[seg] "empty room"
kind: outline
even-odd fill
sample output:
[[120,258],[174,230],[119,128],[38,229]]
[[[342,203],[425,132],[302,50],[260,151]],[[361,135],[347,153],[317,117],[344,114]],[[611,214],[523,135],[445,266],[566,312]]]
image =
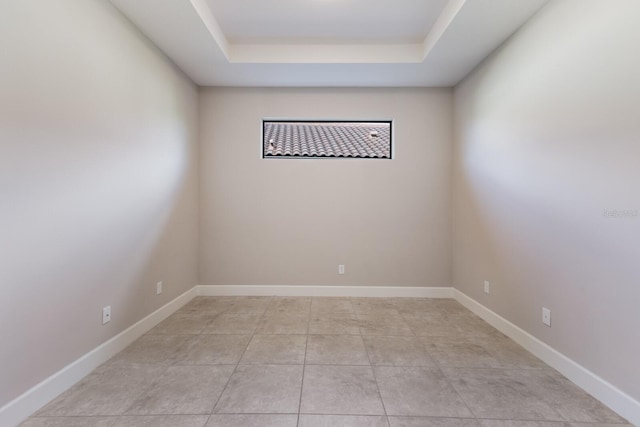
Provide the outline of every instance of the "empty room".
[[640,424],[640,0],[0,0],[0,427],[620,427]]

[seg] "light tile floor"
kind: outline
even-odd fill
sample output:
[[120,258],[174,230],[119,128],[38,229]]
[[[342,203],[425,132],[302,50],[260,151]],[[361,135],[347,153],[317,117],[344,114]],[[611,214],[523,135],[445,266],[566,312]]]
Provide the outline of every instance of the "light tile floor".
[[613,427],[627,424],[620,417],[453,300],[353,298],[198,297],[35,414],[22,426],[177,427],[224,427],[247,426],[274,427],[421,427]]

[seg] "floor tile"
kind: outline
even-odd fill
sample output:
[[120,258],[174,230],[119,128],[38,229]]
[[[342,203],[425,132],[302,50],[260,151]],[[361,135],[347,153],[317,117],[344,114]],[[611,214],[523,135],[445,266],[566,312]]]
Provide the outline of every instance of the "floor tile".
[[423,417],[389,417],[390,425],[392,427],[481,427],[475,419],[456,418],[445,418]]
[[359,317],[364,316],[368,316],[373,318],[382,319],[398,319],[402,317],[400,313],[395,306],[354,306],[354,310],[355,314]]
[[416,316],[403,316],[404,319],[416,336],[458,336],[462,334],[459,329],[453,322],[448,320],[447,317],[439,313],[435,314]]
[[362,336],[348,335],[310,335],[308,342],[306,356],[306,364],[347,365],[369,365],[369,360]]
[[478,369],[464,369],[444,368],[444,373],[451,381],[454,387],[477,417],[484,418],[520,420],[563,421],[562,417],[548,404],[536,394],[533,379],[529,376],[530,370]]
[[381,336],[415,336],[407,323],[401,318],[388,317],[373,315],[358,315],[359,322],[362,335]]
[[314,314],[355,314],[350,298],[312,298],[311,313]]
[[439,312],[446,315],[471,314],[471,312],[461,304],[457,301],[453,299],[438,299],[435,309]]
[[266,315],[262,319],[256,330],[256,333],[261,334],[307,334],[309,319],[308,314],[300,315],[298,314],[294,315],[287,314],[283,315],[268,316]]
[[461,398],[451,386],[440,370],[432,368],[382,367],[376,367],[375,373],[379,387],[388,415],[407,416],[460,417],[474,417]]
[[242,364],[304,364],[305,350],[307,339],[307,335],[254,335],[245,352],[240,362]]
[[148,332],[149,335],[161,334],[166,335],[195,335],[200,334],[207,325],[213,320],[215,316],[198,316],[174,314],[159,324]]
[[364,339],[366,346],[372,365],[377,366],[418,366],[435,367],[435,363],[427,353],[422,343],[416,337],[398,337],[376,336],[369,336]]
[[493,357],[500,367],[518,369],[540,369],[549,368],[546,364],[509,338],[497,331],[490,335],[484,335],[473,337],[468,337],[469,340],[481,346]]
[[176,364],[183,365],[235,364],[239,361],[247,346],[251,337],[250,335],[216,335],[207,334],[194,337],[187,343],[186,348],[176,360]]
[[87,416],[120,415],[146,390],[150,387],[153,381],[168,368],[157,365],[144,365],[106,364],[99,368],[77,384],[50,403],[37,413],[38,416]]
[[444,337],[422,337],[421,339],[431,357],[442,367],[477,368],[496,368],[501,367],[500,362],[496,359],[481,345],[475,341],[463,336],[446,336]]
[[197,297],[84,379],[44,407],[22,425],[28,427],[217,427],[314,427],[323,426],[366,427],[629,427],[625,420],[454,300],[419,298]]
[[339,335],[345,334],[352,335],[360,335],[360,323],[355,315],[345,314],[339,315],[335,313],[330,314],[316,315],[312,314],[309,325],[309,334],[313,334],[330,335],[328,334]]
[[356,313],[357,319],[365,319],[373,322],[382,323],[403,323],[405,318],[396,311],[394,312],[377,311],[367,312],[360,312]]
[[231,314],[257,314],[262,315],[269,305],[271,301],[271,297],[235,297],[233,303],[226,313]]
[[363,366],[331,366],[307,365],[305,370],[300,412],[307,414],[377,415],[384,415],[384,410],[371,368]]
[[392,298],[368,298],[350,298],[355,312],[359,315],[387,315],[391,316],[400,314]]
[[236,415],[230,415],[212,415],[205,427],[296,427],[297,425],[298,415],[265,414],[253,415],[242,414]]
[[469,312],[461,314],[448,315],[449,320],[453,322],[460,331],[461,334],[465,336],[490,336],[496,333],[496,329],[476,315]]
[[442,318],[451,323],[458,331],[458,335],[467,336],[474,336],[472,337],[491,335],[497,332],[495,328],[474,314],[469,311],[458,313],[441,313]]
[[187,313],[196,313],[219,314],[228,310],[235,304],[239,297],[199,297],[192,300],[181,309],[180,312]]
[[390,427],[385,416],[357,416],[335,415],[301,415],[298,427],[380,427]]
[[440,312],[439,308],[441,307],[441,300],[422,298],[399,298],[394,301],[394,305],[399,313],[404,316],[418,316],[429,313]]
[[563,422],[535,421],[527,421],[505,420],[479,420],[480,426],[483,427],[571,427],[570,424]]
[[144,335],[137,340],[124,350],[111,359],[110,363],[150,364],[164,365],[167,366],[173,364],[185,349],[185,347],[190,337],[185,335]]
[[176,414],[209,414],[213,409],[215,402],[222,392],[235,366],[225,365],[210,365],[206,366],[172,366],[154,382],[153,386],[137,399],[127,411],[127,415]]
[[294,315],[308,315],[311,308],[311,298],[303,297],[273,297],[265,312],[265,315],[285,316]]
[[569,426],[574,427],[633,427],[632,424],[624,423],[626,424],[610,423],[569,423]]
[[20,427],[85,427],[89,426],[94,427],[115,427],[114,425],[118,419],[117,417],[46,417],[40,418],[32,417],[20,425]]
[[120,417],[117,423],[112,427],[204,427],[208,419],[209,415],[156,415],[152,416],[126,416]]
[[184,318],[200,318],[206,324],[220,315],[228,311],[228,308],[210,309],[206,309],[198,308],[190,306],[185,306],[180,309],[174,313],[174,316]]
[[261,314],[229,314],[225,313],[218,316],[205,327],[202,332],[204,334],[253,334],[259,323],[262,316]]
[[550,369],[538,370],[527,371],[527,377],[533,384],[533,391],[543,400],[552,407],[567,421],[575,422],[624,423],[626,421],[597,400],[578,387],[560,374]]
[[303,365],[239,365],[231,378],[214,411],[216,413],[297,413],[298,411],[303,370]]

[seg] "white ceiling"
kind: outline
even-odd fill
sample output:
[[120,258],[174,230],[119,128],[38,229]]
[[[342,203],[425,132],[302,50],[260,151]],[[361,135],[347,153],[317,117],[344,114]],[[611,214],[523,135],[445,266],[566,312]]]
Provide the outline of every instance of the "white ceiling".
[[246,0],[242,1],[216,0],[207,0],[208,5],[229,42],[241,44],[275,44],[332,43],[350,44],[369,43],[422,43],[446,4],[447,0],[395,0],[391,1],[351,0]]
[[549,0],[163,0],[109,0],[121,11],[189,76],[198,84],[204,86],[454,86]]

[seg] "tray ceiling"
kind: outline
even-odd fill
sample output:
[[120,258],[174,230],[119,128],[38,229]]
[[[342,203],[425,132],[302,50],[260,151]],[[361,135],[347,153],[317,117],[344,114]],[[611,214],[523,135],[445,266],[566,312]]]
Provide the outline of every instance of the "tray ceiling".
[[383,1],[361,0],[231,0],[110,0],[114,5],[189,76],[200,86],[454,86],[544,5],[548,0],[403,0]]

